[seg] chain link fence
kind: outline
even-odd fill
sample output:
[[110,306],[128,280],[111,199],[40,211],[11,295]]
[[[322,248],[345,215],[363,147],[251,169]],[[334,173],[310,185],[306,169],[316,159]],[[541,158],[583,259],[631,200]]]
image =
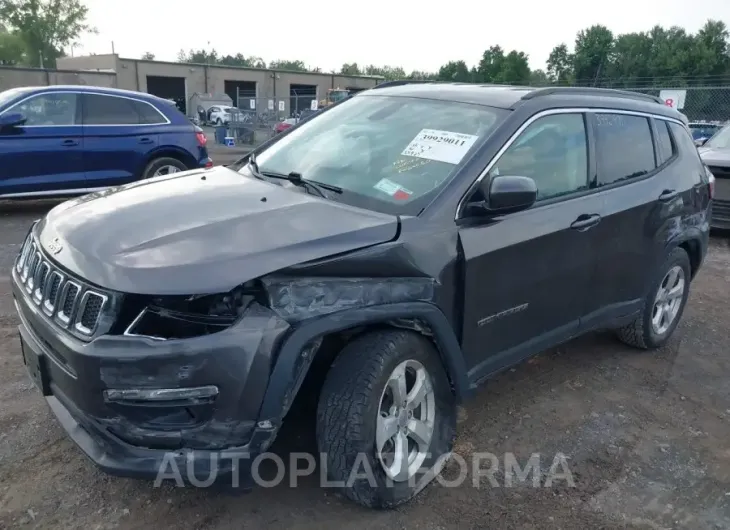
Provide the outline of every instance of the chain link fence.
[[673,106],[686,115],[690,122],[711,122],[724,123],[730,120],[730,86],[715,86],[707,87],[699,86],[697,87],[650,88],[622,88],[622,89],[660,97],[669,105]]
[[281,133],[318,108],[320,103],[315,94],[293,94],[287,97],[268,97],[264,98],[239,90],[234,104],[236,108],[231,111],[227,122],[227,136],[234,138],[235,144],[259,145],[275,135]]

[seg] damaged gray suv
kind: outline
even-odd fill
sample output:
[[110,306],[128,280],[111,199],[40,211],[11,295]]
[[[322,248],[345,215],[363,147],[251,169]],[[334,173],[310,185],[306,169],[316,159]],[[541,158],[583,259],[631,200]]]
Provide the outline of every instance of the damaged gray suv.
[[[450,455],[455,434],[456,406],[490,376],[538,352],[594,329],[614,329],[622,341],[640,348],[656,348],[668,341],[679,321],[693,280],[706,254],[711,206],[711,183],[681,115],[652,97],[609,90],[396,83],[363,92],[326,110],[273,139],[233,166],[182,172],[96,193],[60,204],[32,227],[12,270],[24,362],[60,423],[88,457],[104,470],[116,475],[155,478],[171,457],[186,478],[237,474],[242,484],[251,485],[251,457],[267,451],[298,397],[315,399],[317,440],[330,480],[343,482],[346,496],[369,507],[393,507],[413,497]],[[373,473],[350,480],[363,464]]]

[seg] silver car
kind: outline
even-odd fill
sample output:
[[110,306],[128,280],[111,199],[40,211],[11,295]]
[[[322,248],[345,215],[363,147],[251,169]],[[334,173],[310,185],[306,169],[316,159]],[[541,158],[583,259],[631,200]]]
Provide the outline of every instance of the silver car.
[[699,150],[701,158],[715,178],[715,186],[713,199],[712,228],[730,229],[730,125],[726,125],[709,139]]

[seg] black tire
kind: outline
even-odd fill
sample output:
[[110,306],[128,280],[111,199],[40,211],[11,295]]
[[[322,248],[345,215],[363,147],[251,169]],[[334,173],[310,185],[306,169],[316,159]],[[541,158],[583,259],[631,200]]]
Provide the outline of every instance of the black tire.
[[[626,344],[641,349],[658,349],[668,341],[681,319],[688,298],[691,275],[691,267],[688,254],[684,249],[676,247],[667,257],[654,278],[651,287],[646,295],[642,309],[638,317],[631,323],[616,330],[617,337]],[[659,289],[668,272],[675,266],[680,266],[684,274],[685,285],[678,312],[668,329],[660,334],[656,333],[652,325],[652,318],[654,310],[654,302]]]
[[169,157],[159,157],[161,158],[156,158],[150,161],[143,172],[142,179],[152,178],[157,170],[165,166],[172,166],[178,168],[179,171],[186,171],[189,169],[182,161]]
[[[356,338],[342,349],[328,373],[320,396],[317,413],[317,435],[318,447],[330,481],[341,481],[343,494],[358,504],[371,508],[391,508],[410,500],[436,475],[452,450],[456,426],[455,400],[439,354],[431,341],[417,333],[404,330],[380,330],[367,333]],[[434,393],[435,412],[434,425],[427,457],[422,466],[421,470],[433,470],[424,477],[417,474],[415,479],[396,483],[388,478],[376,454],[375,442],[376,420],[380,406],[380,400],[389,377],[397,366],[407,360],[418,361],[428,372]],[[352,473],[366,474],[365,463],[372,472],[369,477],[350,479]]]

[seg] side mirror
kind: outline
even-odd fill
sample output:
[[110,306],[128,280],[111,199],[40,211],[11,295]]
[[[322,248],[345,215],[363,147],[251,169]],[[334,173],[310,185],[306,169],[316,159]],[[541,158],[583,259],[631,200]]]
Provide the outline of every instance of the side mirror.
[[489,181],[483,180],[480,184],[483,195],[487,198],[484,205],[488,213],[493,214],[505,214],[523,210],[532,206],[536,202],[538,192],[536,184],[532,178],[520,176],[506,176],[495,176]]
[[22,114],[18,113],[6,113],[0,116],[0,128],[10,128],[15,127],[21,125],[25,123],[26,119]]

